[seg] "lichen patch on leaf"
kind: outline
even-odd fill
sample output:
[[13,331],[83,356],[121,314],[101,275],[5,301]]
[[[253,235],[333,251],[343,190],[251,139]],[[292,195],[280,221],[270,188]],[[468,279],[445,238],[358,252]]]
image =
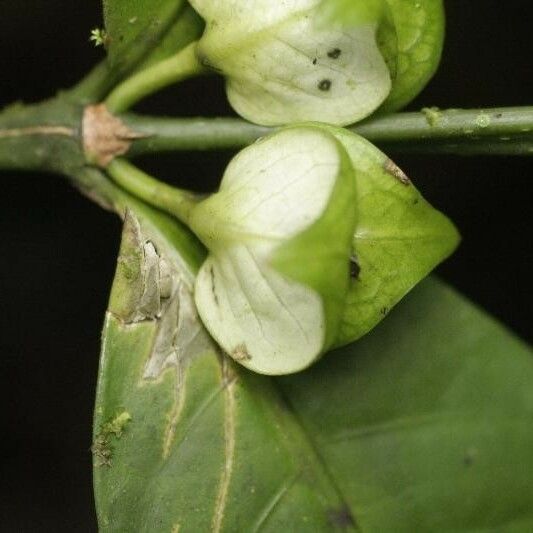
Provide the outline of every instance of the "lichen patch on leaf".
[[129,412],[123,411],[116,415],[113,419],[103,425],[94,440],[91,450],[93,454],[94,464],[95,467],[112,466],[112,460],[113,450],[112,443],[113,439],[119,439],[122,437],[127,425],[131,422],[132,418]]

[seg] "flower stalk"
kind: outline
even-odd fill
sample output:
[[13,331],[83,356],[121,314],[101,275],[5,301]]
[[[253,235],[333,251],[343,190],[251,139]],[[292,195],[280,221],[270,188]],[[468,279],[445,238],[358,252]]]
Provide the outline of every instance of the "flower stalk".
[[189,78],[209,72],[200,63],[196,54],[197,42],[193,42],[174,55],[134,75],[116,87],[105,100],[106,107],[113,113],[124,112],[146,97],[161,90],[170,85],[175,84]]
[[136,198],[140,199],[149,204],[176,217],[185,224],[189,226],[190,216],[193,209],[201,198],[201,197],[192,193],[171,186],[152,177],[126,160],[121,158],[117,158],[110,163],[106,168],[107,174],[111,177],[114,182]]

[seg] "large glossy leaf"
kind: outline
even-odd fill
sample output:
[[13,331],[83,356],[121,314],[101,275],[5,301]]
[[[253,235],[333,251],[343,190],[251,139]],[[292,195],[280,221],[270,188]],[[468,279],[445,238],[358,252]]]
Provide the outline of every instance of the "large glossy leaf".
[[199,323],[192,304],[191,280],[203,254],[187,252],[185,261],[175,247],[190,242],[178,225],[146,208],[128,216],[109,311],[106,318],[96,410],[94,443],[95,491],[101,531],[327,531],[360,529],[364,531],[528,531],[533,525],[533,485],[530,474],[533,469],[533,359],[530,351],[490,318],[439,282],[429,280],[416,289],[382,324],[362,340],[328,357],[305,373],[277,380],[252,374],[220,354]]
[[104,16],[107,35],[107,46],[109,59],[114,68],[126,73],[140,64],[144,66],[157,60],[164,59],[181,49],[200,35],[203,28],[203,23],[188,4],[186,0],[103,0]]
[[498,531],[533,531],[533,353],[497,323],[452,290],[434,279],[422,283],[372,334],[320,362],[308,372],[280,381],[285,392],[363,531],[377,532]]

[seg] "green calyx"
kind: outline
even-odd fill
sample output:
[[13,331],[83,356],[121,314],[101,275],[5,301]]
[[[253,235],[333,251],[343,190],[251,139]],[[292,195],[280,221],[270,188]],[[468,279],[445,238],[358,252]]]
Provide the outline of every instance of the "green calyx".
[[392,89],[386,100],[380,108],[379,112],[392,112],[401,109],[417,96],[430,80],[436,71],[440,62],[444,42],[445,30],[445,14],[442,0],[386,0],[396,30],[397,52],[394,58],[395,65],[391,71],[392,77]]
[[[348,171],[340,172],[328,206],[317,220],[304,231],[277,245],[275,252],[268,259],[268,266],[320,295],[327,329],[319,351],[300,368],[306,366],[329,348],[348,344],[372,330],[410,290],[454,251],[460,240],[457,230],[451,221],[427,202],[406,175],[384,154],[365,139],[344,129],[320,124],[305,124],[274,135],[244,151],[244,161],[258,148],[266,149],[254,166],[237,165],[248,178],[250,190],[260,188],[257,178],[276,157],[274,147],[269,144],[279,136],[291,134],[295,146],[304,146],[308,142],[301,131],[321,131],[336,139],[341,146],[342,157],[349,157],[352,166],[343,163]],[[251,235],[235,222],[234,214],[244,203],[241,197],[232,195],[232,185],[227,190],[224,181],[220,193],[199,206],[193,228],[216,256],[224,256],[228,247],[241,246],[236,236],[255,239],[257,228]],[[204,288],[218,286],[218,278],[226,276],[211,259],[202,269],[197,286],[197,294]],[[250,368],[265,373],[287,373],[286,369],[253,367],[246,343],[240,343],[228,352]],[[232,265],[241,271],[233,277],[235,283],[243,282],[253,294],[254,282],[250,284],[244,258],[235,254]],[[270,311],[264,307],[264,293],[257,300],[249,302],[250,308]],[[222,315],[207,320],[207,327],[218,341],[227,349],[209,325],[222,321]],[[219,305],[213,293],[211,300],[203,302],[205,309],[211,312]],[[260,223],[264,229],[272,205],[265,205],[265,213]],[[305,325],[311,330],[318,328],[318,322],[306,319]],[[301,342],[297,335],[284,331],[284,335]],[[283,358],[295,352],[284,347]],[[196,299],[204,320],[201,297]],[[317,149],[310,146],[306,158]],[[284,204],[281,209],[292,209],[291,205]],[[280,216],[272,209],[270,217]],[[307,203],[309,199],[302,197],[300,203]],[[233,172],[231,164],[227,176]],[[259,193],[256,189],[249,198]],[[277,171],[285,171],[282,165]],[[256,202],[262,202],[260,194]],[[215,251],[219,246],[223,253]]]
[[340,143],[330,133],[313,126],[289,128],[266,138],[244,150],[229,165],[218,192],[196,206],[191,215],[190,226],[209,249],[210,255],[200,270],[196,281],[195,298],[200,316],[213,337],[238,362],[257,372],[267,374],[288,374],[304,369],[331,347],[339,333],[349,285],[352,238],[356,222],[356,181],[351,161]]
[[345,129],[322,125],[316,125],[336,137],[346,150],[357,173],[357,221],[352,243],[354,261],[351,280],[340,330],[335,341],[336,346],[345,345],[361,337],[375,327],[408,292],[456,249],[460,240],[459,233],[451,221],[427,202],[409,179],[394,162],[368,141]]

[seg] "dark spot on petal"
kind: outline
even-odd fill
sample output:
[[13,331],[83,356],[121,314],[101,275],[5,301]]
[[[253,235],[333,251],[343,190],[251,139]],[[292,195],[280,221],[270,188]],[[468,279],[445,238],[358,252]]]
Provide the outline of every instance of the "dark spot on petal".
[[315,57],[312,62],[314,66],[315,65],[316,65],[318,61],[317,57],[316,59]]
[[318,89],[325,92],[330,90],[332,85],[332,84],[331,80],[328,79],[324,79],[320,81],[318,85]]
[[335,49],[330,50],[327,55],[329,57],[333,59],[338,59],[340,56],[342,52],[341,49],[337,48],[333,48]]
[[328,519],[331,525],[336,528],[348,528],[352,529],[357,527],[356,522],[350,510],[347,506],[345,506],[339,509],[333,509],[328,511]]

